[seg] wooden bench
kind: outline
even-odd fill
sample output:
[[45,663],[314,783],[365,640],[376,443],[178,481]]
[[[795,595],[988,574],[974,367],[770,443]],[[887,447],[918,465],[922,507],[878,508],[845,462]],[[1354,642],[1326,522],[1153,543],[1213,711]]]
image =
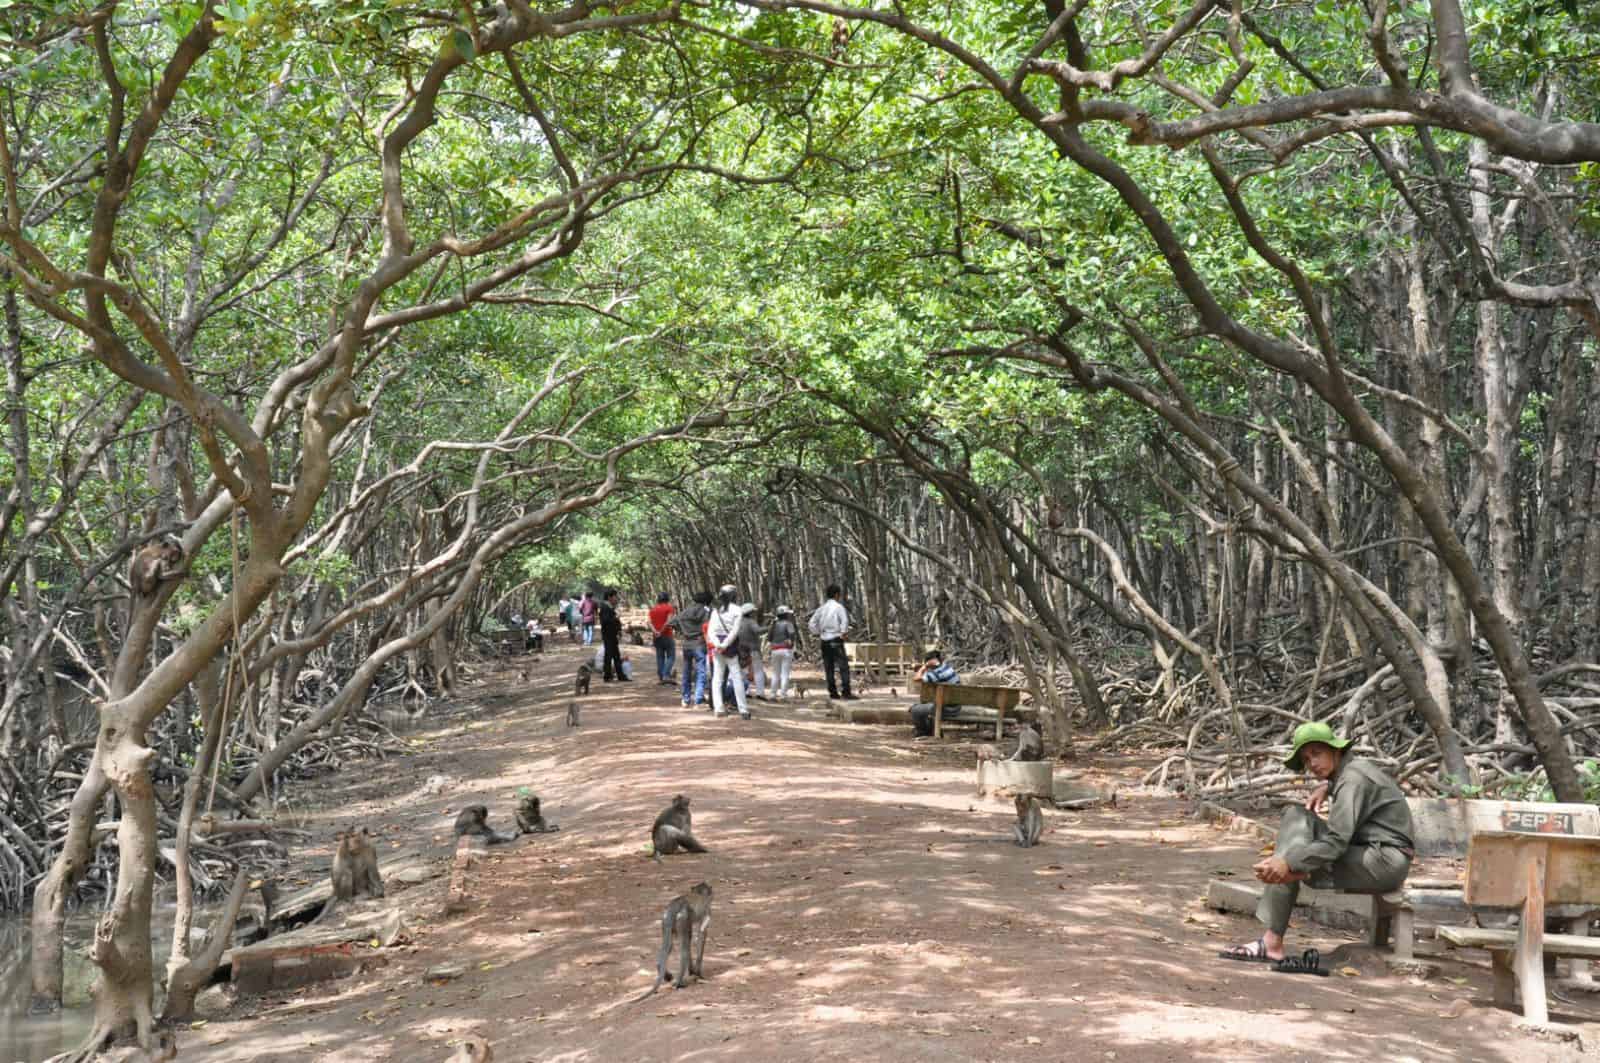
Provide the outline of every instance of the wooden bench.
[[[995,737],[997,742],[1002,739],[1006,711],[1016,709],[1023,691],[1018,687],[932,683],[924,681],[920,683],[920,697],[922,702],[931,702],[934,706],[933,735],[936,739],[942,736],[944,707],[950,705],[985,707],[994,710]],[[953,723],[989,723],[987,714],[978,717],[967,716],[949,721]]]
[[898,677],[913,673],[924,663],[927,654],[933,647],[918,647],[912,644],[898,643],[854,643],[846,642],[845,647],[846,654],[853,667],[861,668],[870,682],[880,684],[891,675]]
[[[1469,840],[1481,834],[1496,832],[1579,835],[1600,835],[1600,809],[1593,805],[1430,798],[1408,798],[1413,821],[1413,841],[1418,858],[1442,856],[1459,857],[1468,852]],[[1373,898],[1367,922],[1368,944],[1382,947],[1392,941],[1396,959],[1414,959],[1415,912],[1419,909],[1471,914],[1460,882],[1425,880],[1408,881],[1400,890],[1387,892],[1341,891]],[[1566,920],[1573,931],[1586,927],[1595,906],[1553,905],[1547,915]]]
[[1577,934],[1545,935],[1545,919],[1549,905],[1574,905],[1600,908],[1600,836],[1494,831],[1472,835],[1469,846],[1465,899],[1469,906],[1520,907],[1521,921],[1517,930],[1441,927],[1438,936],[1454,945],[1490,950],[1494,976],[1493,998],[1496,1005],[1512,1007],[1520,989],[1525,1020],[1540,1024],[1547,1022],[1544,957],[1569,957],[1583,960],[1600,959],[1600,940]]

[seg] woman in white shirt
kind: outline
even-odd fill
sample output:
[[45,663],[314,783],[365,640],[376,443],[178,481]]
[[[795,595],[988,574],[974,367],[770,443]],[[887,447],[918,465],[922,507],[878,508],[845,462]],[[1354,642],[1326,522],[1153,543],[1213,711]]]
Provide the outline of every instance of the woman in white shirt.
[[723,684],[730,676],[739,713],[742,719],[750,719],[751,715],[747,704],[743,673],[738,664],[738,633],[743,613],[736,601],[737,591],[733,585],[724,585],[719,592],[719,605],[710,618],[707,640],[708,652],[712,657],[712,700],[714,716],[720,718],[726,715]]

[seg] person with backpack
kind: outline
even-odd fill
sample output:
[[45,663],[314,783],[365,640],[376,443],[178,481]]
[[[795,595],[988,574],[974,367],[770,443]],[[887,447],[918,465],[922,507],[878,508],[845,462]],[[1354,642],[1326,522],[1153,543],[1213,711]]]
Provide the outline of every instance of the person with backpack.
[[707,632],[707,645],[712,667],[712,703],[714,717],[721,718],[727,715],[723,687],[724,681],[731,678],[734,696],[741,719],[751,719],[745,691],[744,674],[739,666],[738,653],[739,633],[743,612],[737,601],[737,588],[732,585],[724,585],[719,592],[719,606],[711,615]]
[[707,684],[707,648],[704,626],[709,618],[712,596],[709,591],[702,590],[694,594],[690,604],[676,614],[675,622],[679,638],[683,648],[683,668],[681,680],[681,703],[683,708],[704,704],[708,695]]
[[756,605],[748,602],[741,607],[742,615],[737,642],[740,668],[747,673],[756,699],[766,701],[766,675],[760,649],[762,638],[768,631],[759,624],[756,617]]
[[785,698],[793,696],[793,690],[790,684],[793,661],[800,644],[799,628],[794,619],[793,610],[787,606],[779,606],[776,611],[776,617],[769,631],[770,656],[772,667],[772,680],[770,691],[775,698]]

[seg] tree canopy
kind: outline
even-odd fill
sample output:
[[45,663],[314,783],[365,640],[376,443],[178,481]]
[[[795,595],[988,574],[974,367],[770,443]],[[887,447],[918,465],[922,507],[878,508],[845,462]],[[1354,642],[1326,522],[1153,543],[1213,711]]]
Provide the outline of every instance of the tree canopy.
[[[1196,795],[1251,797],[1287,785],[1275,755],[1300,720],[1333,720],[1420,792],[1595,794],[1600,674],[1600,383],[1600,13],[1562,1],[1045,0],[1041,4],[700,0],[432,5],[376,0],[0,0],[0,276],[8,408],[0,468],[0,829],[7,835],[0,901],[33,908],[35,998],[60,1000],[62,913],[75,892],[108,889],[97,1039],[152,1029],[149,919],[159,837],[175,837],[180,897],[208,867],[237,899],[249,878],[236,854],[191,851],[195,823],[218,802],[241,812],[388,701],[443,696],[484,630],[583,585],[619,584],[637,601],[734,581],[764,608],[815,603],[825,583],[844,582],[877,636],[938,641],[971,665],[1010,670],[1044,707],[1054,743],[1082,728],[1164,750],[1154,779]],[[166,1016],[182,1016],[217,958],[191,954],[184,907],[167,976]],[[109,791],[122,802],[115,835],[96,835],[96,808]]]

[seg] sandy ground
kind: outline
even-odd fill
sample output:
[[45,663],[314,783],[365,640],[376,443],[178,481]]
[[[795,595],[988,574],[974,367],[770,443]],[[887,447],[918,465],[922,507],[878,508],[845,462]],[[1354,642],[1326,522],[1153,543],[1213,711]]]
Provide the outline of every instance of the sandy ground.
[[[1291,976],[1215,958],[1220,946],[1256,937],[1253,922],[1204,908],[1206,878],[1222,868],[1246,875],[1255,847],[1192,819],[1181,800],[1137,792],[1109,810],[1049,812],[1042,845],[1026,852],[1007,843],[1010,803],[974,795],[971,741],[913,741],[907,727],[845,726],[824,720],[825,703],[761,705],[752,723],[686,711],[648,676],[629,685],[595,683],[577,732],[564,727],[567,690],[581,651],[561,644],[521,675],[522,662],[482,669],[433,728],[410,735],[414,756],[347,769],[335,782],[303,789],[324,810],[313,826],[325,842],[337,826],[366,821],[388,849],[420,845],[445,861],[454,811],[479,800],[508,828],[517,786],[533,787],[562,831],[497,848],[471,874],[472,909],[460,916],[441,915],[444,879],[390,890],[410,926],[410,945],[380,952],[388,962],[343,981],[242,1002],[181,1035],[183,1061],[444,1061],[464,1034],[482,1034],[504,1061],[729,1060],[1119,1060],[1551,1061],[1600,1059],[1600,997],[1556,992],[1552,1020],[1581,1032],[1585,1048],[1544,1042],[1514,1027],[1518,1015],[1490,1007],[1486,953],[1445,959],[1439,978]],[[705,981],[632,1003],[650,985],[664,902],[702,879],[716,889]],[[691,796],[696,833],[713,851],[652,862],[644,851],[654,814],[678,791]],[[1091,783],[1135,780],[1139,764],[1113,758],[1062,765]],[[1312,926],[1290,942],[1330,949],[1349,939]],[[422,973],[441,962],[467,965],[459,980],[429,984]],[[442,795],[421,792],[433,774],[451,781]]]

